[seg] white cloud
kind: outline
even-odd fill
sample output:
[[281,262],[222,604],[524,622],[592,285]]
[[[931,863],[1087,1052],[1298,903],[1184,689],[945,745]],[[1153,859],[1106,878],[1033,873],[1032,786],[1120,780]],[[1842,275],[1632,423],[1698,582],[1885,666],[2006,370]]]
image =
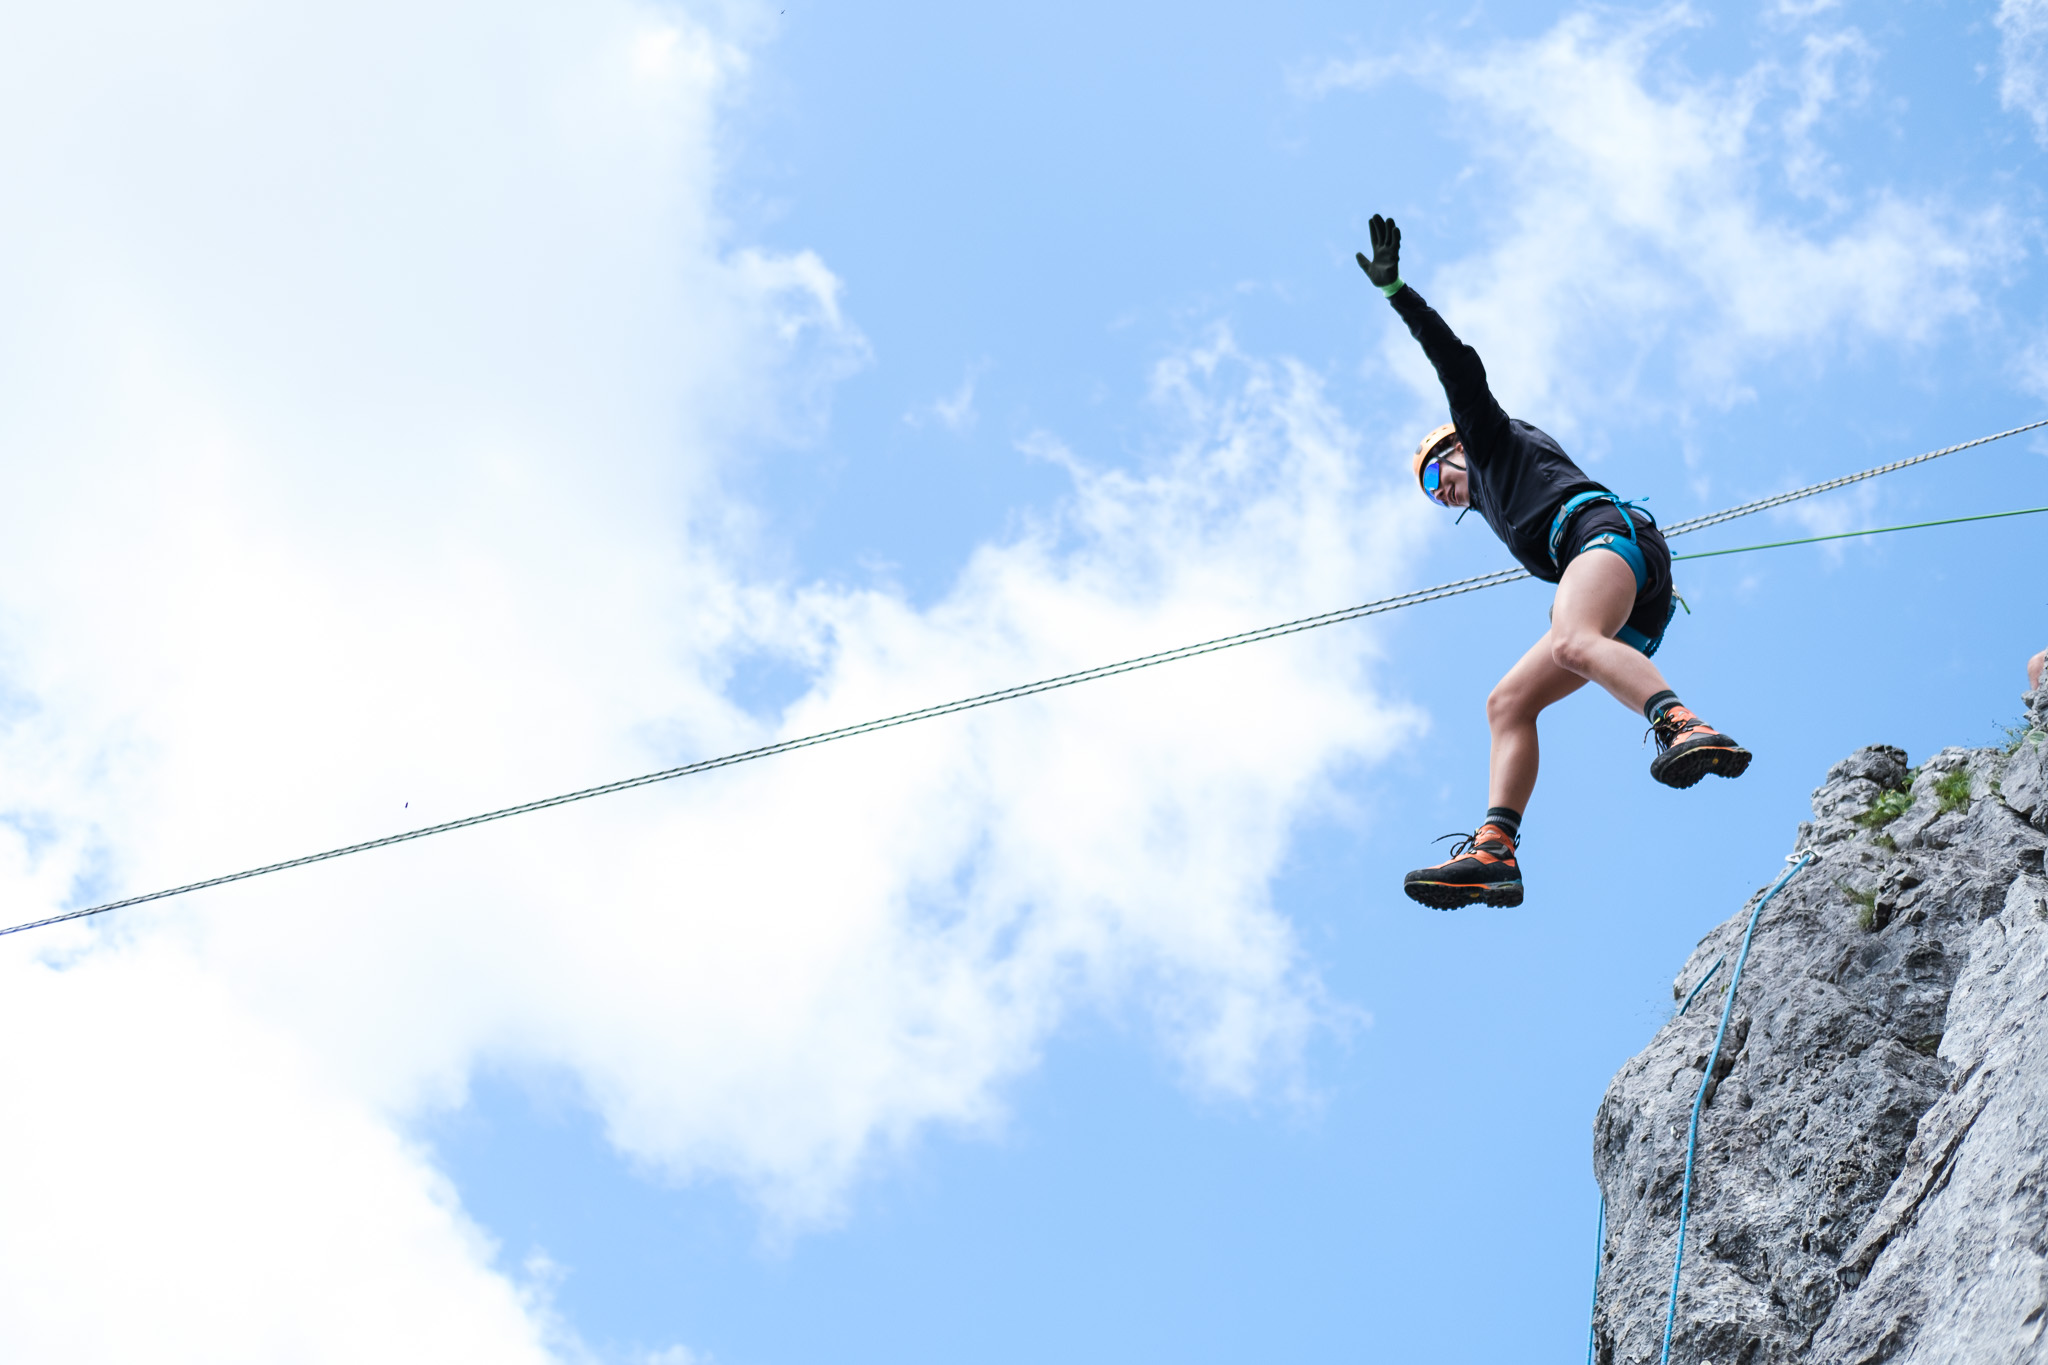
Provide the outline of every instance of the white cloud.
[[1841,0],[1777,0],[1769,12],[1772,18],[1795,23],[1813,18],[1840,7]]
[[2020,385],[2026,390],[2037,395],[2048,396],[2048,337],[2038,335],[2018,354],[2013,363],[2013,369]]
[[2032,122],[2037,141],[2048,147],[2048,0],[2001,0],[1995,21],[2001,35],[2001,101],[2006,109],[2022,113]]
[[[658,1169],[736,1174],[786,1218],[824,1217],[873,1147],[907,1141],[929,1121],[982,1124],[995,1115],[999,1082],[1030,1064],[1047,1029],[1076,1004],[1151,1011],[1196,1085],[1243,1094],[1286,1068],[1314,1020],[1318,992],[1264,893],[1296,815],[1323,799],[1332,764],[1376,754],[1415,723],[1360,690],[1370,636],[1335,632],[856,741],[402,853],[228,896],[202,922],[207,957],[389,1107],[454,1093],[476,1057],[565,1067],[582,1078],[620,1146]],[[883,591],[803,589],[763,612],[792,658],[814,660],[819,680],[771,732],[800,734],[1373,595],[1410,525],[1353,480],[1354,444],[1301,371],[1248,363],[1221,343],[1163,368],[1160,397],[1191,431],[1186,447],[1151,475],[1098,474],[1073,461],[1079,491],[1071,511],[976,555],[951,595],[924,612]],[[490,717],[478,733],[443,739],[421,769],[471,774],[448,813],[570,780],[479,755],[500,744]],[[587,748],[578,778],[643,769],[672,757],[635,741],[661,707],[568,726]],[[684,720],[692,754],[731,749],[770,733]],[[608,700],[595,669],[575,704],[601,715]],[[548,650],[553,623],[530,620],[526,649]],[[516,644],[490,632],[466,642],[503,655]],[[360,1009],[361,981],[377,980],[381,1009]],[[1357,525],[1390,525],[1378,542],[1358,543]],[[161,815],[196,839],[203,822]]]
[[[1796,63],[1765,60],[1736,79],[1688,78],[1663,58],[1696,18],[1682,6],[1635,19],[1575,12],[1538,38],[1475,51],[1415,54],[1406,67],[1439,73],[1456,132],[1479,157],[1467,181],[1487,208],[1488,242],[1478,259],[1442,261],[1423,230],[1406,233],[1403,269],[1485,356],[1506,407],[1570,430],[1592,412],[1654,416],[1660,384],[1638,384],[1643,367],[1675,357],[1684,390],[1717,405],[1741,400],[1755,367],[1830,338],[1854,346],[1878,342],[1920,345],[1979,306],[1978,284],[2016,258],[2015,238],[2002,213],[1878,190],[1851,204],[1823,192],[1829,210],[1819,217],[1773,201],[1768,181],[1780,178],[1802,193],[1828,190],[1834,174],[1815,137],[1832,106],[1866,97],[1872,48],[1854,29],[1800,35]],[[1405,334],[1388,338],[1388,359],[1424,394],[1436,385]]]
[[942,427],[957,434],[971,430],[979,418],[975,405],[976,388],[983,365],[971,366],[953,393],[907,412],[903,420],[912,427],[921,427],[928,420],[936,421]]
[[1287,73],[1286,84],[1289,92],[1299,98],[1312,99],[1343,90],[1365,90],[1405,74],[1408,60],[1403,53],[1388,56],[1337,58],[1301,65]]
[[673,1346],[662,1350],[646,1354],[642,1359],[641,1365],[708,1365],[704,1358],[682,1346]]
[[1872,88],[1870,70],[1878,54],[1858,30],[1849,28],[1826,33],[1803,34],[1801,58],[1794,86],[1797,102],[1781,119],[1787,148],[1784,163],[1785,178],[1796,194],[1826,198],[1836,207],[1849,207],[1839,194],[1828,194],[1837,169],[1815,138],[1816,129],[1835,106],[1855,107],[1867,100]]
[[[1504,237],[1483,262],[1452,266],[1451,300],[1492,338],[1483,351],[1535,391],[1530,397],[1581,406],[1614,393],[1611,387],[1566,374],[1600,332],[1619,330],[1639,347],[1669,337],[1683,355],[1694,378],[1724,399],[1737,396],[1747,367],[1792,345],[1851,330],[1860,338],[1918,341],[1978,304],[1972,281],[2006,253],[1996,215],[1971,219],[1940,203],[1911,202],[1883,192],[1838,227],[1809,227],[1769,210],[1749,168],[1763,145],[1758,80],[1726,86],[1651,81],[1647,64],[1674,20],[1604,28],[1588,16],[1574,16],[1533,44],[1497,50],[1459,70],[1458,92],[1491,117],[1486,152],[1512,180],[1515,209]],[[1795,110],[1794,164],[1812,172],[1811,117]],[[1823,97],[1811,77],[1801,82],[1801,112]]]
[[243,1009],[204,966],[170,945],[100,951],[62,971],[35,963],[17,940],[0,966],[0,1024],[15,1041],[0,1057],[9,1115],[0,1170],[0,1198],[9,1212],[0,1239],[0,1341],[7,1359],[45,1361],[447,1361],[541,1362],[550,1358],[545,1317],[486,1265],[491,1250],[462,1216],[446,1183],[353,1096],[336,1090],[304,1050]]
[[[0,507],[0,885],[19,916],[223,870],[1356,600],[1384,589],[1423,521],[1355,472],[1359,443],[1299,367],[1248,360],[1222,338],[1161,365],[1158,410],[1180,443],[1143,473],[1103,473],[1043,440],[1076,479],[1071,505],[973,556],[950,595],[924,611],[883,590],[777,583],[751,568],[760,515],[721,493],[723,451],[814,431],[833,382],[865,354],[823,261],[734,248],[714,213],[717,102],[745,58],[706,27],[638,6],[383,5],[307,15],[220,2],[214,8],[22,15],[0,64],[0,167],[21,210],[0,221],[0,435],[11,491]],[[13,1171],[0,1257],[31,1304],[0,1315],[0,1356],[67,1359],[511,1358],[573,1351],[535,1288],[512,1284],[402,1132],[425,1107],[459,1102],[476,1066],[568,1068],[623,1149],[660,1172],[736,1177],[790,1223],[831,1216],[867,1155],[939,1123],[986,1124],[1056,1022],[1078,1007],[1148,1015],[1193,1085],[1239,1095],[1278,1085],[1326,1007],[1266,889],[1295,820],[1328,802],[1333,772],[1384,751],[1419,720],[1373,697],[1371,629],[1350,626],[225,890],[23,940],[0,950],[0,1002],[40,1051],[15,1053],[0,1164]],[[765,650],[812,672],[811,692],[768,721],[721,694],[736,657]],[[69,1336],[89,1295],[147,1309]]]

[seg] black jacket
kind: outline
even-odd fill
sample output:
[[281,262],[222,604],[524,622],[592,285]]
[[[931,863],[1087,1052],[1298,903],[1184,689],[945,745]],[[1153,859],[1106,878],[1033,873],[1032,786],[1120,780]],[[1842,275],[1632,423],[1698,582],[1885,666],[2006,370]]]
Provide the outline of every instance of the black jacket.
[[1412,287],[1403,286],[1390,300],[1434,366],[1448,398],[1452,418],[1464,447],[1470,500],[1519,563],[1540,580],[1556,583],[1562,575],[1551,559],[1549,541],[1552,519],[1562,502],[1580,492],[1606,489],[1579,469],[1552,438],[1534,426],[1508,417],[1490,392],[1482,362]]

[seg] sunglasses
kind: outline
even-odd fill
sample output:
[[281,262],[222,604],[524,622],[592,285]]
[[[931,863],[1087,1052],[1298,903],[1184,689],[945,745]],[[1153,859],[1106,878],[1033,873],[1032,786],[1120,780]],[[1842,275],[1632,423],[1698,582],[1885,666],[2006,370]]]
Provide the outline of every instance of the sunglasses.
[[1422,472],[1421,483],[1426,494],[1441,505],[1446,505],[1441,495],[1443,461],[1441,457],[1432,457],[1426,464]]

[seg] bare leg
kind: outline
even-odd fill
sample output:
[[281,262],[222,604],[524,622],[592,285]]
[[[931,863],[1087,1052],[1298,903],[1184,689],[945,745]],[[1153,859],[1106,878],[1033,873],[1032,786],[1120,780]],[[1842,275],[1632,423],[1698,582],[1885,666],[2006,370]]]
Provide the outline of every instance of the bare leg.
[[1631,710],[1640,711],[1649,698],[1669,686],[1650,658],[1614,638],[1632,610],[1637,589],[1633,572],[1620,556],[1601,549],[1581,553],[1568,567],[1557,590],[1549,635],[1553,645],[1553,662],[1581,678],[1596,682]]
[[1491,736],[1489,804],[1526,812],[1540,766],[1537,717],[1543,709],[1583,687],[1586,679],[1554,663],[1554,630],[1542,636],[1496,685],[1486,703]]
[[1558,588],[1551,627],[1508,673],[1488,697],[1487,711],[1491,735],[1489,804],[1525,812],[1537,778],[1540,754],[1536,719],[1542,710],[1576,691],[1588,680],[1597,682],[1631,709],[1640,711],[1649,698],[1668,686],[1650,659],[1613,638],[1632,610],[1637,587],[1632,570],[1617,554],[1597,550],[1580,554],[1569,566]]

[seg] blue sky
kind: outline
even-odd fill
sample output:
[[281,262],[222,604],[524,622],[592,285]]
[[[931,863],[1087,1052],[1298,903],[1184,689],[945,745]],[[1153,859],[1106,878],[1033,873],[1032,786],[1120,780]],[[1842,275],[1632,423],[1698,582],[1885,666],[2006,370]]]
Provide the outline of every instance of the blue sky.
[[[2041,181],[2048,150],[2048,9],[1828,3],[1712,8],[1245,9],[372,4],[345,14],[218,4],[17,15],[0,157],[27,210],[1,229],[0,442],[16,494],[0,514],[0,869],[16,919],[1500,567],[1507,557],[1475,519],[1454,527],[1406,486],[1406,454],[1443,408],[1413,344],[1350,261],[1375,211],[1401,219],[1405,274],[1485,356],[1501,400],[1667,522],[2035,419],[2048,410]],[[594,1359],[650,1364],[1556,1357],[1583,1340],[1595,1219],[1588,1126],[1607,1079],[1670,1009],[1670,971],[1775,868],[1827,765],[1857,746],[1990,743],[2047,636],[2036,525],[2022,519],[1680,565],[1689,604],[1659,660],[1684,698],[1759,754],[1743,780],[1672,793],[1649,782],[1640,718],[1588,694],[1548,718],[1520,911],[1437,915],[1402,899],[1398,878],[1483,809],[1485,691],[1540,630],[1547,593],[1530,582],[30,938],[0,941],[18,1121],[1,1137],[0,1344],[23,1359]],[[1681,551],[2048,503],[2047,441],[2031,435],[1687,539]]]

